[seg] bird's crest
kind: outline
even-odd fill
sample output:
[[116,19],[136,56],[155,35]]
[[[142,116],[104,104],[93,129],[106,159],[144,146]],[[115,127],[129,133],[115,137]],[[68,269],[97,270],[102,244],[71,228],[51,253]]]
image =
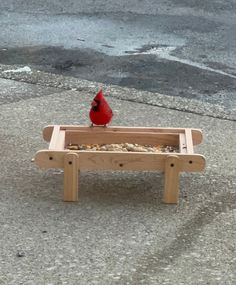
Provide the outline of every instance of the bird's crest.
[[95,100],[99,101],[103,99],[104,99],[102,88],[97,94],[94,99]]

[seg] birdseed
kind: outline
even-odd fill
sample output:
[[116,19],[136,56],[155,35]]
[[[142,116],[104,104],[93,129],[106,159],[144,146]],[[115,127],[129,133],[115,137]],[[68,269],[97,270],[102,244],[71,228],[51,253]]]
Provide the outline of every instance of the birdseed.
[[74,144],[67,144],[66,149],[70,150],[91,151],[105,151],[126,152],[143,152],[162,153],[168,153],[172,152],[173,153],[178,153],[180,149],[176,146],[158,145],[155,146],[151,145],[145,145],[126,143],[122,143],[120,144],[80,144],[82,145]]

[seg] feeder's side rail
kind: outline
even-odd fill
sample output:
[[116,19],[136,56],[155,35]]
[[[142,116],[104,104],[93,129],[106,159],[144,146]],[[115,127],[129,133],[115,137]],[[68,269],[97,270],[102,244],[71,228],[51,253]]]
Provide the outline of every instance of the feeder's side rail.
[[60,126],[56,125],[55,125],[53,129],[53,130],[49,146],[49,150],[64,150],[65,142],[65,131],[60,129]]
[[[184,135],[186,129],[182,128],[160,128],[138,127],[106,127],[108,128],[101,127],[93,127],[93,128],[77,125],[79,126],[67,125],[61,125],[59,130],[68,130],[66,131],[72,130],[80,132],[81,131],[92,133],[100,132],[107,133],[132,132],[132,133],[137,132],[146,132],[165,133],[169,133],[178,134],[183,133]],[[192,133],[193,146],[201,143],[202,141],[202,134],[201,130],[197,129],[191,129]],[[53,129],[54,126],[48,126],[44,128],[43,132],[43,136],[44,140],[49,142],[51,138]]]
[[186,143],[187,149],[187,153],[190,154],[194,153],[193,144],[192,134],[192,130],[190,129],[186,129],[185,132]]
[[180,133],[179,136],[179,152],[182,153],[187,153],[187,148],[186,137],[184,133]]
[[163,133],[156,133],[134,132],[136,133],[130,132],[122,132],[116,133],[102,132],[98,132],[94,133],[83,131],[79,132],[74,130],[65,130],[65,145],[72,144],[101,144],[128,143],[149,145],[160,145],[179,146],[179,134]]
[[184,153],[193,154],[194,153],[193,142],[193,138],[192,129],[188,129],[190,128],[186,129],[185,128],[185,132],[179,134],[179,151],[180,153]]
[[[170,154],[166,153],[140,153],[136,152],[130,153],[116,153],[108,151],[93,152],[89,151],[72,151],[79,155],[79,164],[81,170],[129,170],[140,171],[145,170],[154,171],[158,170],[163,171],[165,170],[165,161]],[[71,151],[59,151],[41,150],[36,153],[35,158],[35,163],[39,166],[45,168],[64,168],[65,155]],[[205,160],[204,156],[197,154],[175,154],[179,159],[179,171],[193,172],[202,171],[205,166]]]

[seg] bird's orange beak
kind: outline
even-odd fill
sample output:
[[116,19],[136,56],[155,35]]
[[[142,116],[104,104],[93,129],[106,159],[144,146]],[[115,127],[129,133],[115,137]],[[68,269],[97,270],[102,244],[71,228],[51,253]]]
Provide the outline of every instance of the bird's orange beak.
[[91,104],[92,107],[96,107],[98,104],[94,99]]

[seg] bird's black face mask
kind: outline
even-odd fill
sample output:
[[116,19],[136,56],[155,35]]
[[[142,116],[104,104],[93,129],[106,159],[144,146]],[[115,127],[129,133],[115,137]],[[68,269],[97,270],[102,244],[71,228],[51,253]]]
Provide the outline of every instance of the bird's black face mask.
[[96,99],[94,99],[92,103],[92,110],[96,112],[100,110],[99,109],[100,101]]

